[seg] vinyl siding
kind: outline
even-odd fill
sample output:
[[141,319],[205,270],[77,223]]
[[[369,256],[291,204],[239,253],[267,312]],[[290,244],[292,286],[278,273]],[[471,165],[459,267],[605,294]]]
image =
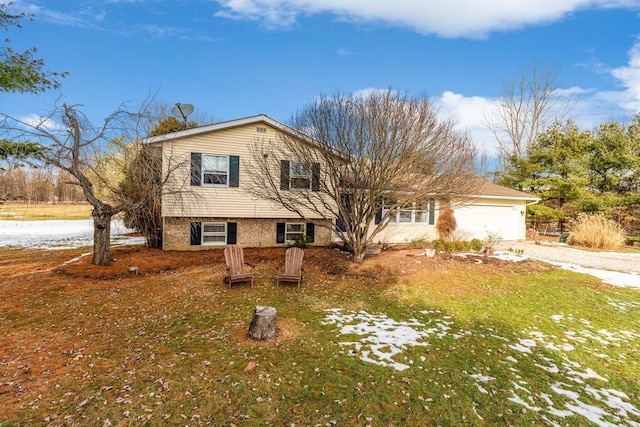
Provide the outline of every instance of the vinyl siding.
[[[254,123],[252,124],[183,138],[163,143],[163,166],[165,175],[169,169],[176,169],[171,180],[166,187],[170,194],[163,197],[162,212],[163,217],[225,217],[248,218],[299,218],[296,214],[265,200],[256,198],[247,193],[246,188],[251,182],[251,170],[250,165],[252,157],[250,147],[257,140],[262,140],[268,144],[277,144],[279,131],[264,123]],[[190,185],[190,161],[192,152],[225,155],[235,155],[240,157],[239,188],[194,186]],[[267,129],[267,133],[258,133],[255,129],[259,126]]]

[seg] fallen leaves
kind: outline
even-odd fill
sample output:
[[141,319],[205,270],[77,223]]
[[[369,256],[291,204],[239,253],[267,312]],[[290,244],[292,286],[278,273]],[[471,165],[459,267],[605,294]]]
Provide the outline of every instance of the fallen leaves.
[[253,372],[256,368],[257,364],[255,361],[250,361],[243,370],[244,373],[249,373]]

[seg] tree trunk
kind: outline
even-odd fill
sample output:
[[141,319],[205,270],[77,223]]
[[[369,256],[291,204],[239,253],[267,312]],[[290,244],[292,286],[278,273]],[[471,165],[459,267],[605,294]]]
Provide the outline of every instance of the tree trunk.
[[101,210],[99,213],[95,208],[92,213],[94,224],[94,236],[93,257],[92,264],[106,266],[111,265],[110,244],[110,229],[112,214],[109,210]]
[[255,306],[254,315],[248,333],[249,337],[255,340],[263,340],[273,338],[275,335],[276,311],[275,307],[261,306]]

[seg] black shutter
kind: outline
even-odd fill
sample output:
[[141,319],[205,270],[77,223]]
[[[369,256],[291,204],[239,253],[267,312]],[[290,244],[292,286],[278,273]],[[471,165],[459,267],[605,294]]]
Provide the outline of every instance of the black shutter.
[[236,244],[237,242],[237,223],[233,222],[228,222],[227,225],[227,244]]
[[307,223],[306,226],[306,241],[310,243],[314,243],[315,228],[315,224],[313,223]]
[[190,244],[193,245],[201,245],[201,235],[202,237],[201,231],[202,227],[201,226],[201,222],[192,222],[190,225]]
[[191,153],[191,186],[201,186],[202,164],[202,153]]
[[312,166],[312,191],[319,191],[320,189],[320,164],[315,162]]
[[239,156],[229,156],[229,187],[239,187]]
[[429,205],[429,225],[433,225],[435,222],[435,201],[434,199],[430,199],[429,202],[428,207]]
[[[340,196],[340,201],[341,205],[339,211],[343,212],[343,215],[348,222],[349,220],[350,229],[354,229],[351,226],[352,211],[351,202],[351,198],[347,194],[343,193]],[[343,232],[347,232],[347,228],[345,223],[339,216],[336,220],[336,225],[339,230]]]
[[286,224],[284,223],[277,223],[276,243],[285,243],[285,230]]
[[281,178],[280,189],[283,190],[288,190],[290,187],[290,162],[287,160],[281,160]]
[[375,224],[379,224],[381,222],[382,218],[382,209],[378,209],[378,210],[375,215]]

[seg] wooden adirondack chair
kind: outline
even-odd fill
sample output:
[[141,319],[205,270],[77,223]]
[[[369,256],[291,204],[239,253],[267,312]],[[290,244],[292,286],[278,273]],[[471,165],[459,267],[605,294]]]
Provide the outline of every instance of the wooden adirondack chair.
[[[251,281],[251,286],[252,288],[255,276],[254,271],[255,265],[249,262],[244,261],[243,248],[236,246],[228,246],[224,249],[225,263],[225,267],[227,271],[227,274],[224,279],[228,283],[230,289],[232,283]],[[251,268],[251,272],[245,272],[243,265],[246,264]]]
[[284,263],[280,263],[276,268],[277,278],[277,285],[282,282],[297,283],[297,287],[299,288],[302,280],[302,271],[304,268],[303,262],[304,250],[297,247],[292,247],[287,249],[285,254],[284,271],[281,272],[280,270]]

